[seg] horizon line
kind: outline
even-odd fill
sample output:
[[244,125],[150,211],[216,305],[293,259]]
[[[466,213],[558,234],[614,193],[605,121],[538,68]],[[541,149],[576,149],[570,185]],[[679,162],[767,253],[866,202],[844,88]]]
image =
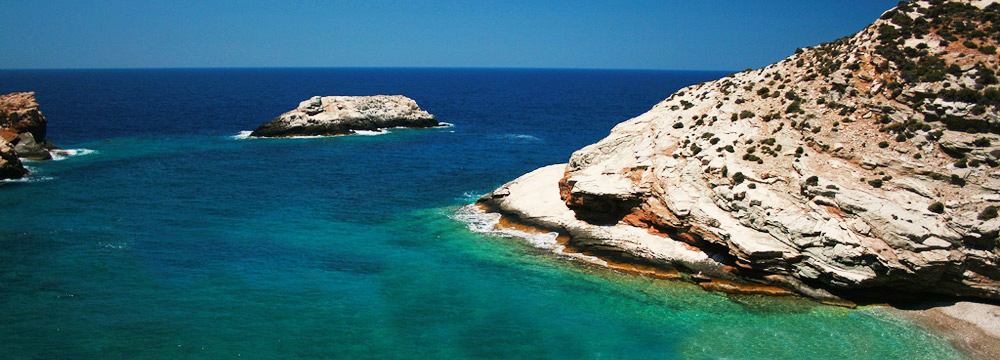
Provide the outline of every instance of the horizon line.
[[223,66],[221,67],[101,67],[63,68],[0,68],[0,71],[53,71],[76,70],[219,70],[260,69],[425,69],[429,70],[436,69],[444,70],[455,69],[482,70],[574,70],[597,71],[665,71],[688,72],[726,72],[737,73],[745,70],[735,70],[729,69],[725,70],[713,69],[665,69],[643,68],[590,68],[582,67],[578,68],[572,67],[493,67],[461,66],[273,66]]

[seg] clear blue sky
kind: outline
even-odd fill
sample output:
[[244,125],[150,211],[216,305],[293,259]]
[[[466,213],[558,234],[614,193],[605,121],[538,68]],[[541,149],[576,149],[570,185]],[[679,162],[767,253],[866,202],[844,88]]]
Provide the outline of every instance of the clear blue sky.
[[796,0],[510,1],[449,1],[433,2],[400,0],[334,1],[199,1],[180,0],[90,1],[0,0],[0,68],[291,67],[501,67],[735,70],[766,65],[790,55],[796,47],[809,46],[855,33],[898,2],[889,0],[822,1]]

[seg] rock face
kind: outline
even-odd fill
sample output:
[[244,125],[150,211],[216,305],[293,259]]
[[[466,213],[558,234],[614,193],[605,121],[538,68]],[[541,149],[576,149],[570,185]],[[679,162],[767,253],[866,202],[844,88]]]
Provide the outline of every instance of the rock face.
[[28,174],[28,171],[23,166],[13,148],[9,146],[9,143],[3,140],[0,140],[0,180],[5,179],[18,179]]
[[250,136],[261,137],[322,136],[351,134],[359,130],[374,131],[392,127],[426,128],[440,125],[436,117],[420,109],[415,101],[407,97],[399,95],[390,96],[378,95],[374,96],[316,96],[300,103],[296,109],[285,113],[262,125],[252,132]]
[[45,140],[47,121],[38,108],[33,92],[23,92],[0,95],[0,179],[16,179],[22,177],[28,173],[18,158],[25,158],[33,160],[42,160],[51,159],[50,150],[57,149],[54,145]]
[[992,1],[919,1],[902,3],[854,36],[802,50],[777,64],[682,89],[644,114],[616,126],[607,138],[574,153],[565,166],[547,167],[520,178],[481,198],[480,203],[528,224],[569,234],[577,248],[727,279],[778,286],[820,299],[864,298],[887,299],[922,292],[1000,300],[1000,249],[998,243],[1000,192],[1000,126],[997,43],[1000,38],[1000,5]]

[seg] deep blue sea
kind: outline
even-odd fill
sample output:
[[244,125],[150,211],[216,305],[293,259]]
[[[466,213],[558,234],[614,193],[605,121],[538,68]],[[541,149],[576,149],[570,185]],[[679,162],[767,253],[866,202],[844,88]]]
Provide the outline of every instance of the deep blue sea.
[[[195,70],[88,70],[0,71],[0,93],[34,91],[49,122],[48,139],[63,148],[91,150],[62,160],[26,163],[34,171],[28,181],[0,183],[0,359],[355,359],[943,359],[964,357],[942,339],[874,308],[852,310],[821,305],[804,299],[715,294],[686,283],[622,274],[552,255],[523,240],[475,233],[454,216],[458,207],[536,167],[566,161],[573,151],[603,138],[615,124],[641,114],[679,88],[727,75],[717,72],[467,69],[199,69]],[[405,94],[452,127],[417,130],[392,130],[383,135],[295,139],[241,139],[237,137],[315,95],[367,95]]]

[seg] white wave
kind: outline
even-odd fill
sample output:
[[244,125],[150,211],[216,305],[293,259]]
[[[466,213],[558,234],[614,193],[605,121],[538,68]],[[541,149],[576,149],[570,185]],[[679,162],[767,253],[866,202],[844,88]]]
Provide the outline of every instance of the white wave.
[[230,137],[233,139],[240,140],[248,139],[252,137],[249,135],[251,135],[253,131],[241,131],[237,134]]
[[467,203],[473,202],[477,201],[481,196],[482,198],[482,193],[473,191],[465,191],[459,198],[462,202]]
[[354,134],[362,136],[373,136],[387,134],[389,131],[385,129],[380,129],[378,130],[373,131],[367,130],[356,130],[355,129]]
[[[241,131],[237,134],[229,137],[236,140],[255,139],[309,139],[335,137],[355,135],[364,136],[368,136],[383,135],[388,133],[393,129],[409,129],[403,125],[398,127],[386,128],[382,128],[375,130],[352,130],[352,134],[334,135],[309,135],[271,138],[269,137],[251,137],[252,131]],[[434,128],[447,128],[455,126],[451,123],[441,122],[439,126],[435,126]]]
[[517,143],[538,143],[544,141],[537,137],[531,135],[523,134],[515,134],[510,133],[506,134],[491,135],[487,137],[495,140],[504,140]]
[[56,179],[55,177],[47,176],[34,176],[29,174],[29,175],[23,177],[18,179],[4,179],[0,180],[0,184],[7,183],[32,183],[48,181]]
[[500,228],[498,227],[502,214],[487,212],[474,204],[461,207],[454,213],[453,218],[458,221],[465,223],[471,231],[486,235],[510,238],[519,238],[524,240],[530,245],[537,248],[549,250],[555,254],[567,258],[607,267],[607,262],[597,257],[574,252],[566,252],[566,246],[559,244],[557,239],[559,234],[555,232],[541,233],[533,233],[517,230]]
[[455,125],[451,123],[445,122],[439,122],[439,125],[434,127],[435,128],[445,128],[454,127]]
[[114,243],[106,242],[102,242],[98,244],[98,245],[104,248],[110,249],[113,250],[124,250],[128,248],[129,244],[125,242]]
[[557,244],[557,238],[559,234],[555,232],[541,233],[531,233],[518,230],[499,228],[498,226],[501,216],[500,214],[487,212],[474,205],[466,205],[457,210],[454,216],[455,219],[466,224],[468,228],[474,232],[488,235],[504,237],[520,238],[526,241],[531,245],[538,248],[554,250],[561,246]]
[[89,155],[98,153],[98,151],[90,149],[61,149],[49,151],[54,161],[60,161],[72,157]]

